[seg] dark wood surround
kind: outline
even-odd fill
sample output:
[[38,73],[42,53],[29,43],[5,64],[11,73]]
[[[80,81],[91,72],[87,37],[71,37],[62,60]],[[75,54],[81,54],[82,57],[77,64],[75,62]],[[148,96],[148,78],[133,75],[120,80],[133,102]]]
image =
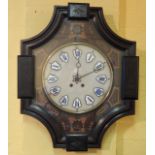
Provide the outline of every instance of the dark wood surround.
[[[135,110],[135,102],[134,100],[138,98],[138,58],[136,55],[136,42],[126,40],[120,37],[111,30],[107,24],[101,7],[91,7],[87,4],[80,4],[74,3],[67,6],[56,6],[54,10],[54,15],[47,27],[39,34],[29,39],[21,41],[21,54],[18,58],[18,96],[21,100],[21,113],[33,116],[44,124],[48,130],[52,138],[54,147],[58,147],[65,148],[69,151],[83,151],[88,149],[86,148],[93,148],[101,146],[102,137],[111,124],[122,117],[134,114]],[[114,79],[112,90],[104,103],[93,111],[83,114],[73,114],[61,111],[52,104],[47,98],[44,92],[41,79],[42,69],[45,61],[51,52],[56,48],[68,42],[85,42],[93,45],[99,48],[109,59],[113,67]],[[77,9],[74,13],[70,12],[74,7]]]

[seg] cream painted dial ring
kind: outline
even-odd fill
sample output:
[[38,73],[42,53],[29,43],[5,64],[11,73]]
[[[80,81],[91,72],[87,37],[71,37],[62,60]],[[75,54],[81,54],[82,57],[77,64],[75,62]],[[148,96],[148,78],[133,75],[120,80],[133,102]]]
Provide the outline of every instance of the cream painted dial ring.
[[64,111],[77,114],[84,113],[91,111],[97,108],[107,97],[112,87],[113,79],[113,73],[111,65],[107,57],[97,48],[87,43],[81,42],[71,42],[60,47],[51,52],[51,53],[45,62],[42,74],[42,78],[43,88],[48,98],[55,106]]

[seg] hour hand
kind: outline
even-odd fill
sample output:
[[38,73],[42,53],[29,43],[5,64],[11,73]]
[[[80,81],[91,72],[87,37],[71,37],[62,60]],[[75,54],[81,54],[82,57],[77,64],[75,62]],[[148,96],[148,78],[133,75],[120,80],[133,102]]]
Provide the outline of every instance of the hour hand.
[[76,64],[77,71],[76,75],[73,75],[73,82],[77,82],[76,83],[80,82],[79,69],[81,66],[81,64],[78,59],[78,62]]
[[78,74],[74,75],[73,76],[73,82],[77,83],[76,84],[81,81],[81,80]]

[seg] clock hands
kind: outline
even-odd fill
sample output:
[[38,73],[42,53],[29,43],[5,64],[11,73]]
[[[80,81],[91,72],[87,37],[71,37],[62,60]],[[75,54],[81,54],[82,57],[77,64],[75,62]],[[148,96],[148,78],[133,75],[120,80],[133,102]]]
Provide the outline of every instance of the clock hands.
[[79,48],[75,48],[73,51],[73,54],[75,58],[77,61],[76,65],[77,71],[76,75],[73,75],[73,83],[74,81],[77,85],[79,81],[80,82],[82,78],[87,76],[95,72],[97,72],[103,69],[104,68],[104,64],[107,62],[102,62],[98,61],[95,65],[95,69],[94,67],[93,71],[87,73],[81,76],[79,76],[79,68],[81,67],[80,58],[82,53],[81,52]]
[[93,70],[93,71],[87,73],[81,76],[80,75],[80,79],[89,75],[93,73],[99,72],[99,71],[103,70],[104,66],[104,65],[106,62],[101,63],[103,62],[97,62],[94,69]]
[[79,69],[81,66],[80,60],[79,60],[81,56],[81,50],[80,52],[79,48],[75,48],[73,52],[73,54],[75,58],[77,61],[76,65],[77,71],[76,75],[73,75],[73,82],[76,82],[76,85],[80,80],[79,73]]
[[99,68],[101,69],[95,69],[92,71],[85,74],[81,76],[80,75],[80,79],[81,79],[93,73],[96,73],[102,70],[104,68]]
[[81,68],[81,64],[78,59],[78,62],[76,64],[77,71],[76,75],[73,76],[73,81],[77,83],[80,81],[79,70],[80,66]]
[[[95,68],[94,70],[87,73],[81,76],[79,76],[79,69],[81,66],[81,64],[79,63],[77,63],[76,66],[78,66],[77,69],[77,73],[74,77],[73,75],[73,81],[75,81],[77,83],[81,81],[81,79],[93,73],[96,73],[104,69],[102,68]],[[79,65],[79,64],[80,64],[80,65]]]

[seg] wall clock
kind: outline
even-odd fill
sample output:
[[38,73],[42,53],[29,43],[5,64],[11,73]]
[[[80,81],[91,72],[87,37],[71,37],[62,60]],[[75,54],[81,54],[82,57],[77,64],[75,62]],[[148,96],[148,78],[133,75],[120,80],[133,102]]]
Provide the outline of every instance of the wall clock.
[[69,3],[68,6],[56,6],[53,17],[48,26],[39,34],[31,38],[21,42],[21,54],[18,58],[18,96],[21,100],[21,113],[33,116],[44,124],[48,130],[52,138],[54,147],[59,148],[66,148],[67,151],[85,151],[89,148],[100,148],[102,137],[109,126],[121,117],[134,114],[135,105],[135,101],[138,97],[138,58],[136,55],[136,42],[125,40],[114,33],[107,24],[103,15],[102,8],[98,7],[89,7],[89,4],[81,3]]

